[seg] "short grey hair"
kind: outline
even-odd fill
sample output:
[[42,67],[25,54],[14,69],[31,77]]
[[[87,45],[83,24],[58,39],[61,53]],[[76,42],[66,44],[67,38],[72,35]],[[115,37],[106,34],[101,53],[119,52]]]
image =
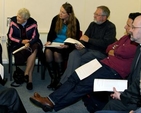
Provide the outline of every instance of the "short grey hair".
[[96,8],[98,8],[102,9],[103,13],[103,15],[107,16],[107,19],[110,15],[110,11],[108,7],[106,6],[99,6]]
[[30,13],[28,9],[24,8],[21,8],[18,12],[17,14],[21,16],[25,19],[28,19],[30,17]]

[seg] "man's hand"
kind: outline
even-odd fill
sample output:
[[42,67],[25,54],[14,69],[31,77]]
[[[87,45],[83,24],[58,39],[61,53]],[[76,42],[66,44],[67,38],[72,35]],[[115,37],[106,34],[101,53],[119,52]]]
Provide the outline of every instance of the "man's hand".
[[108,53],[108,55],[114,56],[114,50],[110,50]]
[[129,113],[135,113],[132,109]]
[[113,99],[117,99],[120,100],[120,94],[122,94],[118,92],[114,86],[113,90],[114,92],[115,93],[111,94],[111,96]]
[[89,41],[89,37],[85,35],[84,35],[82,36],[81,36],[80,40],[85,41],[83,42],[88,42]]

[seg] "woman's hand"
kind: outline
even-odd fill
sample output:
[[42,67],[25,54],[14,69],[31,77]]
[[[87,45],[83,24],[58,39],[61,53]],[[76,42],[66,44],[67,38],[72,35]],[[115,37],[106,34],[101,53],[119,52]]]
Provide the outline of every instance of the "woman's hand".
[[75,44],[76,49],[81,50],[79,49],[85,48],[80,44]]
[[25,40],[22,40],[22,44],[25,44],[30,42],[31,41],[27,39],[23,39]]
[[25,46],[27,48],[31,47],[30,46],[30,43],[26,43]]
[[60,47],[57,48],[60,49],[68,48],[70,46],[63,44],[61,44]]
[[51,42],[49,41],[47,43],[46,41],[46,45],[45,43],[44,46],[51,45]]

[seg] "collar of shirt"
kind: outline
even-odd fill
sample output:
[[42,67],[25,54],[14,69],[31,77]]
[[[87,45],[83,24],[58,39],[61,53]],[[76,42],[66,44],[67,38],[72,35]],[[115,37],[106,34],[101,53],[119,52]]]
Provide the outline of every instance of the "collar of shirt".
[[24,27],[27,22],[27,21],[23,23],[22,26]]

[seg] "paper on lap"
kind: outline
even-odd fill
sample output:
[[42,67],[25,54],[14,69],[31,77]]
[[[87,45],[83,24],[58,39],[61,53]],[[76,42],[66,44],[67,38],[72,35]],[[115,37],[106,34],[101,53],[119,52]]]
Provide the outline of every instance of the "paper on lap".
[[102,66],[97,59],[93,59],[95,60],[92,60],[89,62],[81,66],[75,70],[75,71],[80,79],[81,80],[89,76],[100,68],[102,67]]
[[23,46],[18,49],[14,51],[13,50],[13,54],[14,54],[26,48],[27,47]]
[[47,47],[62,47],[59,45],[64,45],[64,43],[54,42],[53,41],[50,45],[44,46]]

